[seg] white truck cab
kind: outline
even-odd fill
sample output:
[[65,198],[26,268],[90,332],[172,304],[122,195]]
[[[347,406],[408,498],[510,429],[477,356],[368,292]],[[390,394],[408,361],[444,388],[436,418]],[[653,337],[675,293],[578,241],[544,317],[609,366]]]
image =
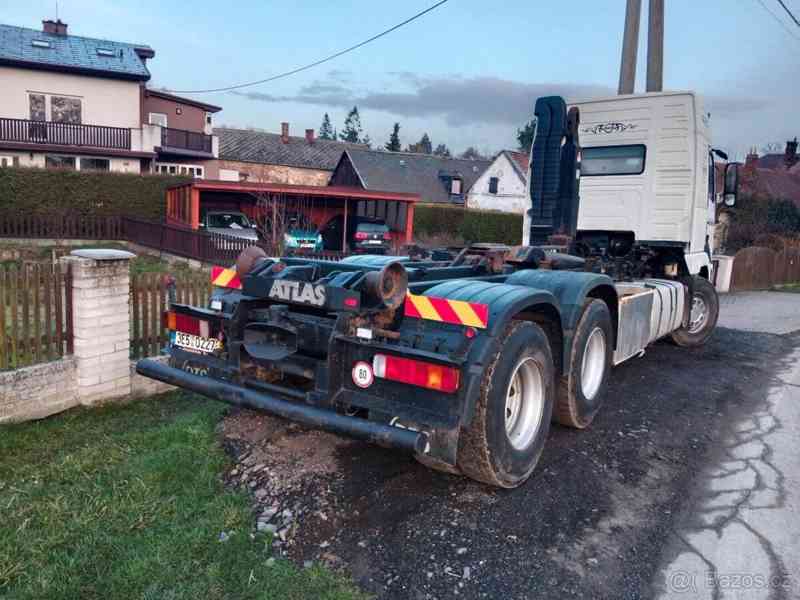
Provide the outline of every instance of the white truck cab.
[[[692,92],[658,92],[570,102],[568,107],[578,107],[580,116],[579,132],[581,149],[580,194],[577,222],[577,239],[599,239],[595,232],[654,247],[670,247],[683,256],[688,273],[710,279],[712,266],[710,252],[715,215],[714,164],[709,121],[699,96]],[[528,245],[530,232],[529,219],[527,214],[523,232],[523,243]]]

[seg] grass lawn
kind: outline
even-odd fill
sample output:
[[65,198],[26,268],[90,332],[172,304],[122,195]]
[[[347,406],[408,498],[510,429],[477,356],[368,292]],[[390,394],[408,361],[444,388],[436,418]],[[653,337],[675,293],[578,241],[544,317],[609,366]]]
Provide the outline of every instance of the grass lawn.
[[[154,399],[90,410],[76,410],[38,422],[0,427],[0,598],[26,599],[141,600],[309,598],[356,598],[359,594],[340,577],[317,567],[302,570],[285,561],[270,561],[270,536],[259,534],[251,540],[254,522],[245,493],[225,491],[219,478],[228,461],[213,432],[224,406],[186,394],[174,393]],[[221,532],[227,533],[227,541],[220,541]]]
[[800,283],[794,283],[790,284],[786,284],[773,287],[774,291],[785,292],[800,293]]

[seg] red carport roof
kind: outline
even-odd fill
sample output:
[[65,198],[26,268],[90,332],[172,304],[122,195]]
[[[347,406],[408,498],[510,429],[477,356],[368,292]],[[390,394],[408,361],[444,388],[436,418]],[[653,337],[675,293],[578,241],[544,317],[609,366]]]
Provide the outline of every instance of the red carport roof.
[[196,180],[190,183],[171,186],[171,189],[187,187],[201,191],[221,191],[254,193],[259,192],[281,193],[302,196],[326,197],[335,198],[351,198],[367,200],[374,200],[395,201],[412,203],[420,200],[420,195],[413,193],[404,193],[375,190],[366,190],[362,188],[343,186],[310,186],[273,183],[235,182],[211,180]]

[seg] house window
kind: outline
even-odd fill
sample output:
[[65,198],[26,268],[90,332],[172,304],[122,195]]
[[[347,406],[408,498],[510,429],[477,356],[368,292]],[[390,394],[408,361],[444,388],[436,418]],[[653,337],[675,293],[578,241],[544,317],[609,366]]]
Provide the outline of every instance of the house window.
[[639,175],[644,173],[646,149],[645,145],[626,145],[622,146],[584,147],[582,151],[580,171],[582,176],[627,175]]
[[29,102],[30,120],[37,121],[46,121],[46,102],[45,95],[41,94],[29,94]]
[[0,168],[5,167],[18,166],[18,160],[15,164],[15,157],[9,156],[0,156]]
[[205,116],[207,125],[211,125],[212,123],[212,114],[210,113],[206,113]]
[[51,155],[45,155],[45,164],[46,168],[76,170],[76,158],[73,156]]
[[450,186],[450,191],[451,195],[460,195],[462,192],[462,180],[459,178],[452,178]]
[[80,158],[80,170],[103,171],[110,171],[110,160],[101,158]]
[[82,120],[81,100],[79,98],[60,96],[51,96],[51,121],[61,123],[81,124]]
[[163,127],[168,127],[168,119],[166,113],[149,112],[149,125],[157,125]]
[[498,193],[498,189],[499,179],[498,177],[490,177],[489,182],[489,193],[492,194],[496,194]]
[[171,175],[182,175],[200,179],[204,178],[204,167],[197,165],[185,165],[165,163],[155,163],[155,172],[160,174]]

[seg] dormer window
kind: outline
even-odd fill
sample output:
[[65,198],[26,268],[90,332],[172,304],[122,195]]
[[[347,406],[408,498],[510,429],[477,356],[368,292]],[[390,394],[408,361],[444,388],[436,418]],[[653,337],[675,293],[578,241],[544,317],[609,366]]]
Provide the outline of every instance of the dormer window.
[[462,191],[462,179],[455,177],[451,179],[450,186],[450,195],[461,195]]

